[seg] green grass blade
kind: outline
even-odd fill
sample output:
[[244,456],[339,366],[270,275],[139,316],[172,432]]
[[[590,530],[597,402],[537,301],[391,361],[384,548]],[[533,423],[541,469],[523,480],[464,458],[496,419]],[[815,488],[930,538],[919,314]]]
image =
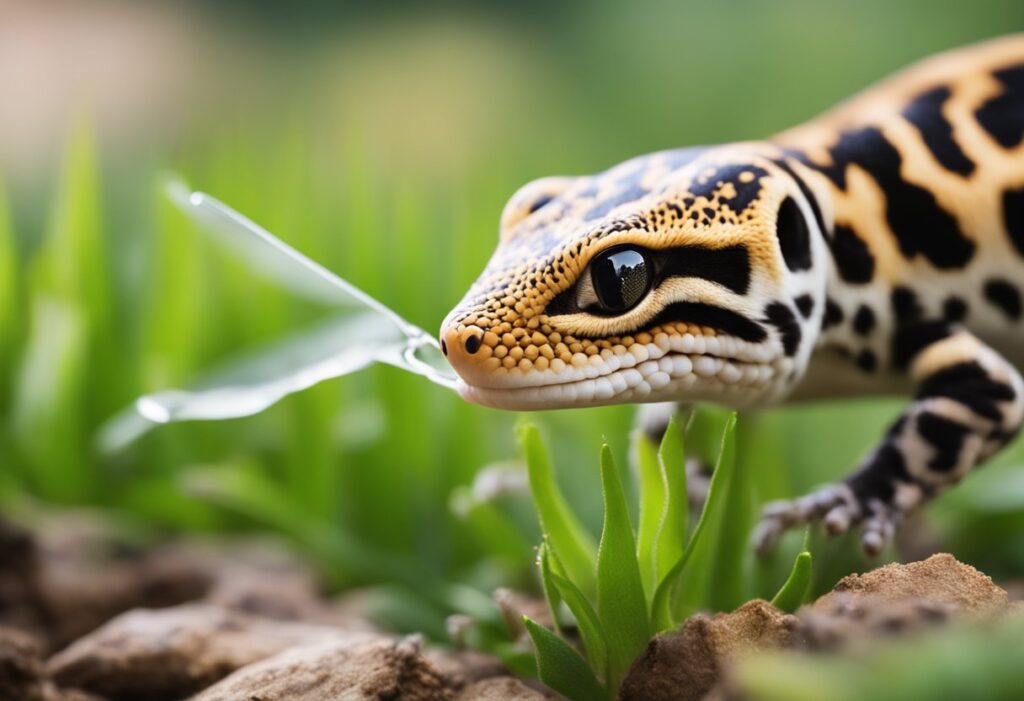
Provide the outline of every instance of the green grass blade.
[[538,551],[538,562],[541,572],[541,582],[544,595],[549,608],[556,633],[561,634],[559,609],[563,600],[558,587],[554,580],[554,574],[552,570],[550,549],[545,541],[541,545]]
[[663,437],[658,454],[659,467],[666,486],[666,498],[663,519],[659,529],[656,557],[658,582],[681,557],[684,550],[689,529],[690,514],[683,439],[683,433],[677,413],[671,419]]
[[597,612],[579,589],[570,581],[553,570],[549,558],[545,558],[542,563],[545,581],[550,583],[557,591],[557,597],[567,605],[574,617],[582,638],[587,656],[592,668],[603,677],[607,677],[607,640]]
[[72,303],[43,294],[35,294],[32,299],[28,340],[16,371],[11,416],[12,438],[31,466],[31,482],[44,498],[64,502],[89,499],[95,496],[94,472],[89,469],[83,443],[82,393],[89,371],[87,356],[88,330],[81,308]]
[[804,603],[810,588],[812,573],[812,557],[809,551],[804,550],[797,555],[789,576],[771,602],[775,606],[785,612],[792,613]]
[[636,544],[621,481],[610,449],[606,443],[601,451],[601,471],[604,499],[605,519],[598,553],[597,572],[597,607],[608,643],[608,687],[614,689],[636,657],[646,646],[651,636],[646,600],[636,555]]
[[657,556],[658,536],[665,516],[666,500],[666,487],[654,445],[643,432],[637,432],[634,439],[638,472],[640,504],[637,540],[637,553],[644,589],[648,596],[652,596],[658,580],[658,560]]
[[519,429],[518,434],[526,459],[530,488],[542,530],[570,579],[589,595],[596,591],[595,548],[592,538],[569,506],[557,485],[548,453],[537,427],[531,424],[524,424]]
[[721,512],[711,523],[711,527],[705,535],[705,541],[702,547],[710,556],[710,562],[707,596],[703,605],[717,611],[730,611],[747,600],[748,571],[754,554],[748,544],[754,509],[754,498],[751,481],[745,479],[744,464],[736,459],[736,417],[734,413],[727,422],[723,435],[719,461],[716,471],[727,465],[729,479],[720,483],[724,493],[719,503]]
[[191,380],[210,349],[211,342],[209,329],[218,328],[214,316],[222,301],[211,290],[211,278],[217,278],[210,268],[210,246],[207,240],[198,235],[194,225],[166,195],[169,179],[161,178],[154,192],[153,203],[154,208],[153,263],[142,298],[142,381],[145,392],[181,385]]
[[[702,555],[708,563],[713,559],[711,550],[717,539],[715,535],[705,536],[711,524],[718,522],[725,508],[727,493],[731,486],[735,464],[732,453],[734,440],[735,413],[726,422],[717,465],[712,476],[707,498],[700,516],[681,557],[660,582],[652,604],[652,619],[655,630],[667,630],[673,626],[672,603],[673,593],[685,574],[689,575],[687,568],[695,554]],[[696,566],[697,576],[688,576],[683,584],[688,585],[684,602],[702,602],[707,599],[708,573]]]
[[595,701],[608,698],[608,694],[586,662],[570,645],[545,627],[524,616],[523,621],[536,649],[538,676],[549,687],[572,701]]
[[715,611],[731,610],[743,602],[748,578],[744,570],[751,556],[747,541],[753,509],[751,485],[743,480],[739,470],[742,464],[735,459],[735,414],[728,418],[722,436],[719,457],[702,517],[703,527],[700,533],[696,534],[691,546],[693,551],[687,572],[683,573],[677,593],[675,615],[682,617],[700,608],[709,608]]

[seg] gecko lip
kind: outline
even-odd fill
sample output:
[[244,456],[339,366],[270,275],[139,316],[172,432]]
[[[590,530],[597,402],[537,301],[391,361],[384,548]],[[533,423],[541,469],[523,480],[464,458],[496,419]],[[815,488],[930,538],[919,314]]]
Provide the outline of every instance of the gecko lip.
[[[511,390],[567,384],[579,381],[595,379],[633,368],[642,368],[648,373],[653,373],[656,368],[648,363],[655,361],[668,364],[665,358],[678,358],[671,374],[684,375],[696,369],[698,375],[709,377],[717,374],[726,365],[733,365],[741,369],[749,365],[769,365],[780,357],[779,349],[770,343],[753,343],[730,335],[707,335],[686,333],[673,336],[659,332],[651,342],[633,343],[628,347],[620,346],[614,350],[607,348],[590,355],[579,353],[554,368],[521,370],[517,368],[508,369],[499,367],[488,371],[479,362],[466,362],[466,358],[449,356],[449,361],[465,384],[482,389],[499,390]],[[727,382],[735,382],[738,378],[732,370],[725,369]]]
[[[756,360],[749,351],[744,359],[707,353],[658,352],[658,346],[643,346],[648,352],[648,357],[639,363],[631,356],[632,364],[613,367],[617,363],[597,362],[578,367],[567,367],[561,374],[571,373],[575,375],[553,383],[550,371],[531,373],[518,377],[519,383],[492,384],[472,383],[460,378],[457,388],[461,396],[468,401],[497,408],[519,410],[580,407],[632,402],[667,400],[682,396],[697,400],[717,400],[737,404],[754,401],[771,388],[773,379],[784,375],[785,360],[778,360],[764,351]],[[616,356],[606,359],[601,360],[621,359],[626,356]]]

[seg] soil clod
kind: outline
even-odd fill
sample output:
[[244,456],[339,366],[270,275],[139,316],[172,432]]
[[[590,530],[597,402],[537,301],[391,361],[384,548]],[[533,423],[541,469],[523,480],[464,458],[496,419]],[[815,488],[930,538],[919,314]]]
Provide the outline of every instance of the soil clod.
[[679,631],[655,637],[631,668],[620,688],[620,701],[684,701],[701,699],[711,690],[720,677],[722,668],[730,656],[750,649],[784,647],[795,644],[798,621],[794,616],[783,613],[764,600],[752,600],[730,613],[713,615],[696,614],[688,619]]

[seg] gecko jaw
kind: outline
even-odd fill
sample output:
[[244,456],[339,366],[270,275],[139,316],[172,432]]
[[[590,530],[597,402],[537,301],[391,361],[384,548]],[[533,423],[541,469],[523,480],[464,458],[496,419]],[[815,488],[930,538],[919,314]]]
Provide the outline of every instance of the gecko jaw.
[[756,360],[750,352],[742,359],[705,353],[666,352],[656,344],[646,344],[621,355],[592,356],[577,366],[567,367],[560,373],[564,379],[553,382],[552,371],[534,371],[519,374],[515,379],[509,374],[493,384],[472,383],[461,377],[457,384],[458,393],[467,401],[495,408],[517,410],[584,407],[613,404],[676,400],[699,401],[715,401],[736,406],[757,404],[759,400],[771,394],[780,379],[787,375],[793,361],[764,352]]

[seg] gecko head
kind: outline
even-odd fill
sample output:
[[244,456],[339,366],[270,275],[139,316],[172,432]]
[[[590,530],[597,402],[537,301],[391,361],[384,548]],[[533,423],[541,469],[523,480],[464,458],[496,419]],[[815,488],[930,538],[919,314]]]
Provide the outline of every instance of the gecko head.
[[482,274],[441,326],[442,349],[460,378],[459,391],[469,401],[506,409],[539,409],[653,401],[712,401],[739,407],[768,402],[786,392],[803,372],[821,319],[824,303],[823,243],[812,195],[770,145],[752,145],[662,152],[634,159],[596,176],[540,179],[521,188],[503,211],[499,245]]

